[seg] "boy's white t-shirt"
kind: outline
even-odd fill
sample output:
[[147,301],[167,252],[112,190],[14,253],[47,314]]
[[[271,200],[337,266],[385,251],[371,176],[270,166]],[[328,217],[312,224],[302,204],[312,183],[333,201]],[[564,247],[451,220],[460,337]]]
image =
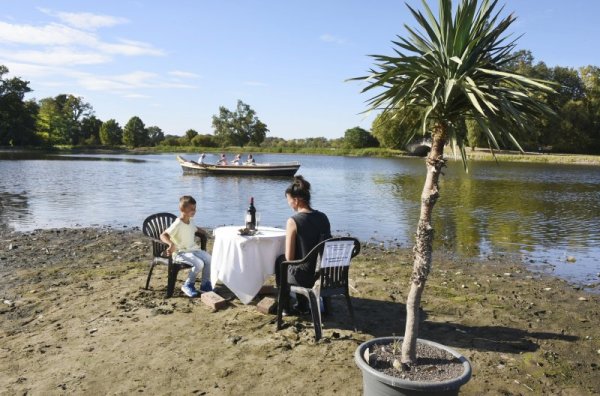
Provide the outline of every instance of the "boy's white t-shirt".
[[195,241],[195,232],[198,230],[191,219],[189,224],[184,223],[179,217],[167,228],[166,232],[169,236],[171,240],[176,246],[178,252],[184,252],[194,250],[199,250],[200,246],[197,245]]

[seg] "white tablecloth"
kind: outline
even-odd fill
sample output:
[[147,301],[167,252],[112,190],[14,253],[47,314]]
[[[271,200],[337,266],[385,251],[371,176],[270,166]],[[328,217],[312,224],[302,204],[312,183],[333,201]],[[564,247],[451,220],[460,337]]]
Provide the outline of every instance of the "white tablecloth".
[[268,276],[274,275],[274,266],[276,258],[285,252],[285,230],[271,227],[259,227],[257,236],[240,236],[238,230],[244,226],[229,226],[216,228],[213,233],[215,237],[211,263],[211,283],[215,286],[218,280],[225,285],[245,304],[251,302],[261,288]]

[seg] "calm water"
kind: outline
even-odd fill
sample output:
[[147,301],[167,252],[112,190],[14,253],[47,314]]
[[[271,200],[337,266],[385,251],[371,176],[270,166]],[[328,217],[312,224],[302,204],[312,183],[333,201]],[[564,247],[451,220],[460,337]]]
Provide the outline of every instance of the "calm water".
[[[105,225],[118,226],[139,226],[147,215],[160,211],[177,212],[178,196],[192,194],[199,201],[196,223],[210,227],[241,223],[250,195],[254,197],[264,225],[283,226],[291,213],[283,193],[290,180],[285,178],[255,178],[184,176],[173,155],[37,155],[0,152],[0,226],[22,231],[44,228]],[[600,168],[588,166],[471,162],[470,174],[465,174],[459,162],[451,162],[441,182],[441,197],[435,209],[436,240],[459,254],[485,256],[501,253],[518,254],[528,265],[583,284],[600,282]],[[285,155],[255,155],[258,162],[299,160],[302,164],[300,171],[313,185],[313,206],[327,213],[337,233],[349,232],[363,240],[373,239],[409,247],[418,217],[419,199],[424,177],[423,159],[386,159]],[[576,263],[566,263],[569,256],[576,257]],[[215,159],[208,154],[207,162]]]

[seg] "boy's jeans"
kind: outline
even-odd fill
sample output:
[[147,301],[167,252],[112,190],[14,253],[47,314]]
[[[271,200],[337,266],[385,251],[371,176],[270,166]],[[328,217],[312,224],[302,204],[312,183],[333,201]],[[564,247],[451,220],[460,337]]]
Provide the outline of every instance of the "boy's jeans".
[[195,250],[188,252],[180,252],[175,255],[174,260],[176,262],[184,263],[192,265],[186,283],[193,285],[195,282],[197,276],[202,270],[202,283],[210,282],[211,255],[204,251],[200,250]]

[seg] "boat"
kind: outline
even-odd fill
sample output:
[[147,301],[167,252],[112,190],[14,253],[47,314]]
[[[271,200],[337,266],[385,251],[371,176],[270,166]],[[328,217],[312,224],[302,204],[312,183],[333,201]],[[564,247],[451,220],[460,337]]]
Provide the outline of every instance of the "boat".
[[300,167],[300,163],[296,161],[290,162],[266,163],[245,164],[237,165],[221,165],[200,163],[186,159],[178,155],[177,160],[182,168],[184,175],[192,174],[221,175],[237,175],[244,176],[248,175],[255,176],[294,176]]

